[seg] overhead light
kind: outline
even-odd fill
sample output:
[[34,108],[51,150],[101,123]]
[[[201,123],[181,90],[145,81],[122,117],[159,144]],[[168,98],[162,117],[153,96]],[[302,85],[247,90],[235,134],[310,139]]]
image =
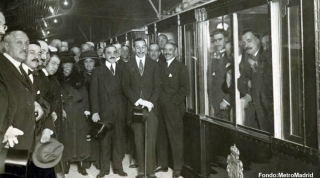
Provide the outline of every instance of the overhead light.
[[52,21],[55,23],[59,22],[58,21],[56,18]]
[[45,41],[47,42],[48,40],[46,37]]
[[50,31],[47,31],[47,35],[51,34],[50,33]]
[[68,10],[72,8],[73,2],[72,0],[59,0],[59,7],[63,10]]

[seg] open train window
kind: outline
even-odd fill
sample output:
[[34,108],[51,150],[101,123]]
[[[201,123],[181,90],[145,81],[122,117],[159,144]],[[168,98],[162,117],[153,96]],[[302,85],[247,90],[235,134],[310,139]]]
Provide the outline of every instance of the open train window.
[[268,132],[273,132],[273,95],[272,64],[270,27],[270,23],[269,16],[270,18],[268,4],[239,11],[233,14],[233,22],[234,30],[233,43],[235,47],[234,52],[234,65],[235,98],[236,102],[237,124],[243,126]]

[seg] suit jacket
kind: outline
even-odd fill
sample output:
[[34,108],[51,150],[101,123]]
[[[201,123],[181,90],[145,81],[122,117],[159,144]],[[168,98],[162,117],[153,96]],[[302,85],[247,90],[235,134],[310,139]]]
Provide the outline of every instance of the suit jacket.
[[168,68],[166,65],[163,65],[162,70],[161,81],[162,79],[161,88],[162,88],[160,97],[162,100],[162,95],[170,96],[171,100],[170,102],[172,102],[177,105],[184,103],[186,96],[188,96],[190,91],[189,73],[185,65],[180,62],[176,59],[174,59]]
[[7,126],[13,125],[12,126],[21,130],[24,132],[24,135],[18,137],[19,144],[15,145],[13,149],[24,149],[31,150],[32,146],[33,146],[34,136],[35,127],[36,123],[35,118],[34,107],[35,95],[33,86],[27,80],[8,59],[2,54],[0,54],[0,74],[4,84],[7,86],[9,106],[8,105],[7,116],[8,122]]
[[122,93],[121,85],[122,67],[121,65],[116,64],[115,71],[115,75],[113,75],[107,66],[104,64],[98,67],[92,71],[90,86],[90,103],[92,115],[94,113],[99,113],[101,121],[110,122],[117,125],[121,126],[125,126],[125,111],[126,113],[125,104],[125,99]]
[[225,80],[225,77],[227,72],[230,68],[229,67],[231,64],[231,62],[227,56],[226,52],[222,53],[222,57],[218,59],[219,58],[213,58],[208,60],[208,68],[207,72],[208,82],[208,91],[209,103],[215,108],[213,109],[219,110],[220,106],[220,103],[224,100],[228,102],[229,104],[231,103],[230,99],[230,95],[228,93],[224,93],[222,89],[222,86]]
[[149,101],[156,107],[159,95],[160,89],[160,76],[159,67],[156,61],[155,61],[147,57],[146,56],[143,75],[141,77],[135,57],[133,58],[125,65],[122,76],[122,90],[124,94],[127,98],[129,103],[128,106],[128,117],[129,123],[131,120],[132,110],[136,101],[141,98],[145,100]]
[[[7,87],[6,87],[4,82],[2,81],[4,80],[0,78],[0,140],[2,141],[6,130],[8,127],[8,123],[7,114],[9,102],[8,101],[8,94]],[[4,146],[4,145],[1,141],[0,144],[0,152]]]
[[52,111],[53,111],[51,107],[53,104],[53,92],[51,84],[47,76],[46,77],[42,70],[38,70],[38,75],[34,75],[34,86],[36,93],[36,100],[42,107],[45,113],[43,118],[38,122],[39,131],[41,131],[46,128],[50,129],[50,130],[54,131],[54,124],[51,115]]

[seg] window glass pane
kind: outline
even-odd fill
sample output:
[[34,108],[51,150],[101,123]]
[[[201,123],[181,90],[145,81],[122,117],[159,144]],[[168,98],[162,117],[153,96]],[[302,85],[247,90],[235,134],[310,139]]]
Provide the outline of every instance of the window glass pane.
[[303,106],[304,108],[303,99],[304,92],[303,89],[303,63],[301,41],[301,27],[300,8],[300,4],[285,6],[283,3],[283,8],[286,8],[286,12],[287,12],[283,18],[283,37],[282,41],[283,45],[283,56],[282,60],[283,70],[283,79],[282,90],[284,94],[283,100],[288,102],[283,102],[284,126],[284,134],[287,139],[293,139],[298,137],[302,138],[303,134]]
[[184,26],[184,53],[185,63],[187,67],[189,72],[190,82],[190,93],[188,97],[187,95],[187,111],[192,113],[196,113],[197,112],[196,97],[196,92],[197,88],[196,82],[197,82],[195,73],[196,74],[198,74],[198,72],[196,72],[198,65],[197,56],[196,58],[195,49],[195,24],[192,23]]
[[270,49],[271,44],[270,41],[270,24],[269,19],[268,8],[267,4],[262,6],[256,7],[244,10],[236,13],[238,30],[239,42],[239,49],[243,49],[241,51],[240,63],[238,64],[239,68],[239,76],[237,80],[237,90],[240,94],[237,100],[237,107],[240,107],[241,114],[242,118],[236,118],[241,120],[240,124],[265,131],[272,132],[273,128],[273,94],[272,71],[272,61]]
[[207,71],[207,92],[209,104],[208,105],[208,109],[209,113],[207,114],[213,117],[229,121],[232,121],[234,109],[234,97],[233,62],[233,54],[232,41],[232,37],[231,16],[229,15],[219,17],[208,20],[209,24],[208,26],[210,35],[210,43],[208,48]]

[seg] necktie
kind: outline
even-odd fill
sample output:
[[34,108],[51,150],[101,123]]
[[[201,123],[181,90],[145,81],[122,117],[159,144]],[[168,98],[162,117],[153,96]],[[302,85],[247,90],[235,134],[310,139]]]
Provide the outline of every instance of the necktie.
[[139,71],[142,77],[143,73],[143,69],[144,71],[142,60],[140,58],[139,67]]
[[115,72],[114,69],[112,64],[111,63],[110,70],[114,76]]
[[28,70],[28,76],[32,74],[33,75],[37,76],[38,74],[38,72],[36,70],[32,71],[29,69]]
[[29,77],[25,71],[22,66],[22,62],[19,67],[20,71],[25,79],[26,79],[29,84],[33,84],[32,83]]

